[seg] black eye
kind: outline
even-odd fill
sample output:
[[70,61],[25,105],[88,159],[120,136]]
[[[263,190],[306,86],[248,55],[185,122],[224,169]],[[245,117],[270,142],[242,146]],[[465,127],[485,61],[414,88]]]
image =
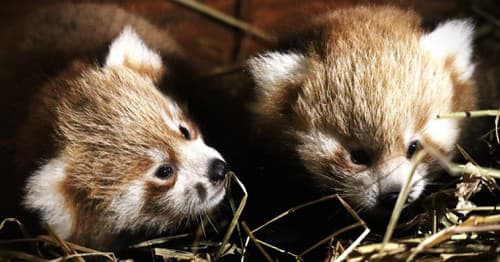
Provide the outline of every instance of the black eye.
[[411,159],[414,154],[420,146],[418,140],[413,140],[408,147],[407,151],[406,156],[408,159]]
[[371,160],[370,157],[367,152],[366,152],[362,150],[358,150],[351,152],[351,160],[354,164],[359,165],[366,165],[370,164]]
[[173,175],[174,171],[172,167],[167,165],[162,165],[156,170],[155,175],[157,177],[161,179],[167,179]]
[[179,130],[185,138],[185,139],[190,140],[191,138],[191,136],[189,130],[183,126],[179,126]]

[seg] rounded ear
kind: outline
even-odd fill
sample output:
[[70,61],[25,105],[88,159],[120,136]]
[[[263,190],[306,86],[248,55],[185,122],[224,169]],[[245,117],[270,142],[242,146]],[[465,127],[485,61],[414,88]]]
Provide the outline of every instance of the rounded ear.
[[422,48],[429,52],[432,56],[445,62],[450,61],[453,68],[458,74],[459,79],[464,80],[470,79],[474,70],[474,66],[471,61],[472,51],[472,45],[474,30],[473,23],[469,20],[450,20],[438,25],[435,30],[422,36],[420,43]]
[[283,108],[284,104],[293,100],[295,87],[301,83],[308,72],[310,62],[304,55],[291,52],[286,53],[276,52],[269,52],[253,58],[248,61],[248,68],[255,82],[256,94],[256,100],[250,104],[250,109],[262,118],[275,118]]
[[295,53],[268,52],[250,59],[248,63],[249,69],[259,88],[261,88],[268,90],[287,82],[294,82],[300,79],[302,75],[306,73],[307,67],[307,60],[303,55]]
[[155,81],[159,79],[164,72],[164,68],[161,56],[156,52],[147,47],[143,41],[132,28],[131,26],[126,26],[119,35],[112,43],[106,58],[105,67],[122,66],[132,69],[139,73],[150,77]]
[[270,104],[266,106],[270,106],[280,96],[284,94],[287,87],[291,85],[296,84],[302,80],[304,75],[306,74],[309,66],[309,60],[303,55],[295,53],[268,52],[262,55],[252,58],[248,62],[248,66],[252,76],[255,81],[257,94],[258,104]]

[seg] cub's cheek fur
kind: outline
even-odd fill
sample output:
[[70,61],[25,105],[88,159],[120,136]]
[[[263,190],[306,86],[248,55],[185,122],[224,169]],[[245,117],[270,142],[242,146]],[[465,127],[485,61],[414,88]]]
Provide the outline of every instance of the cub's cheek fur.
[[179,146],[177,155],[179,160],[175,177],[175,181],[170,189],[163,194],[154,196],[151,194],[145,197],[152,199],[149,202],[157,201],[158,206],[158,210],[153,212],[170,213],[174,213],[177,215],[182,215],[188,218],[193,218],[203,214],[211,210],[217,206],[223,198],[225,193],[224,180],[212,181],[209,176],[214,161],[218,160],[222,161],[224,160],[218,152],[204,143],[200,136],[198,139],[189,141]]
[[[301,32],[293,32],[291,42],[283,41],[276,51],[267,52],[249,60],[248,67],[256,86],[256,100],[252,106],[255,126],[281,138],[281,144],[291,145],[289,150],[295,151],[305,166],[324,188],[336,190],[359,208],[370,211],[378,207],[381,194],[392,191],[399,192],[407,175],[409,160],[405,159],[394,165],[383,162],[369,163],[363,172],[351,162],[350,153],[356,150],[368,152],[371,159],[396,159],[406,155],[409,144],[413,141],[419,141],[450,157],[460,136],[462,125],[461,120],[447,120],[435,119],[439,113],[473,110],[476,102],[474,82],[472,78],[475,65],[471,62],[473,27],[469,20],[453,20],[442,23],[433,31],[426,33],[420,28],[420,19],[412,11],[403,11],[390,7],[357,7],[334,11],[315,19]],[[435,170],[433,161],[427,158],[425,163],[417,171],[410,196],[410,202],[421,196],[430,172]]]
[[30,209],[39,211],[42,218],[42,220],[48,222],[60,237],[65,239],[70,238],[73,228],[74,215],[62,192],[62,184],[65,178],[65,171],[66,165],[62,159],[55,158],[51,160],[44,165],[29,178],[26,189],[26,196],[24,200],[24,206]]
[[158,179],[154,174],[158,168],[166,160],[166,156],[155,150],[151,154],[156,162],[146,173],[143,177],[123,187],[120,193],[115,196],[109,208],[113,214],[110,218],[110,223],[114,224],[117,232],[125,230],[141,229],[159,233],[173,227],[180,226],[176,224],[185,221],[179,221],[179,217],[183,217],[187,220],[194,218],[216,207],[224,197],[225,190],[223,181],[216,183],[211,182],[207,175],[210,171],[212,161],[216,159],[223,160],[222,156],[214,149],[205,145],[200,137],[194,141],[190,141],[179,147],[179,155],[181,164],[174,176],[166,180]]
[[[103,68],[89,65],[71,69],[71,74],[64,73],[41,88],[38,99],[31,113],[37,115],[29,118],[23,129],[27,135],[35,135],[39,123],[38,114],[51,116],[41,119],[52,122],[42,124],[53,128],[48,131],[53,139],[55,152],[50,155],[49,159],[28,178],[23,203],[25,207],[37,213],[63,238],[80,244],[102,249],[120,249],[117,237],[124,232],[133,234],[146,232],[153,234],[179,229],[185,222],[209,211],[219,204],[225,193],[224,183],[226,168],[224,160],[218,152],[205,144],[195,124],[190,121],[174,101],[160,93],[155,85],[165,71],[160,55],[147,47],[131,27],[127,26],[112,43]],[[170,168],[166,177],[156,175],[160,166],[166,166]],[[214,160],[218,163],[217,176],[212,174]]]
[[200,214],[214,208],[223,198],[225,190],[223,180],[214,181],[210,179],[210,175],[206,175],[213,171],[211,171],[215,159],[223,160],[222,156],[214,149],[205,145],[202,139],[200,138],[181,147],[182,157],[181,161],[179,186],[175,188],[180,190],[172,192],[178,194],[176,198],[179,199],[185,198],[185,202],[188,203],[184,208],[184,214]]

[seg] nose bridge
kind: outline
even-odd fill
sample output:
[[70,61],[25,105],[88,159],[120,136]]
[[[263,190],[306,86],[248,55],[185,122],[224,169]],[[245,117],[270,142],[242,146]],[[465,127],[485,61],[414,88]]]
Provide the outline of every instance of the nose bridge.
[[180,163],[182,167],[189,171],[188,173],[192,176],[206,176],[210,168],[213,161],[216,160],[225,161],[219,152],[205,144],[202,139],[198,139],[194,141],[187,141],[181,145],[180,144],[181,150]]
[[224,159],[220,153],[215,149],[213,147],[209,146],[204,142],[202,138],[199,138],[195,141],[193,141],[194,145],[194,146],[198,152],[198,153],[202,155],[208,159],[219,159],[224,161]]
[[403,157],[393,157],[391,158],[387,158],[378,162],[375,168],[378,180],[380,185],[381,193],[386,192],[392,192],[399,191],[402,187],[409,173],[409,165],[407,160]]
[[210,157],[221,160],[221,161],[225,161],[223,157],[217,150],[212,147],[209,146],[204,143],[202,144],[206,147],[207,153]]

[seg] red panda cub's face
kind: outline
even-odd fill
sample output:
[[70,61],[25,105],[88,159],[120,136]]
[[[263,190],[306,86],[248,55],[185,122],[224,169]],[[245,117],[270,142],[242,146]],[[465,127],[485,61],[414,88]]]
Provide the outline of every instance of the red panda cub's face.
[[224,181],[227,168],[223,158],[217,151],[205,144],[197,127],[173,100],[160,93],[156,87],[156,83],[162,72],[169,69],[163,67],[161,58],[146,46],[130,28],[126,28],[111,46],[105,66],[99,68],[90,66],[64,76],[45,86],[41,94],[42,110],[47,110],[52,117],[57,151],[56,156],[50,159],[29,178],[24,204],[29,208],[40,212],[41,216],[63,237],[80,243],[102,248],[109,246],[119,232],[142,232],[156,233],[176,228],[187,221],[200,218],[217,205],[225,195]]
[[[433,32],[423,33],[415,14],[391,8],[368,8],[362,7],[333,12],[315,21],[299,41],[299,45],[277,52],[270,52],[250,60],[249,65],[258,89],[258,98],[253,107],[258,125],[280,131],[282,137],[288,139],[305,166],[324,189],[336,191],[358,210],[383,213],[392,210],[398,195],[409,173],[411,157],[423,146],[431,146],[447,156],[451,155],[460,133],[460,120],[438,120],[435,115],[454,111],[471,110],[474,105],[474,93],[471,78],[473,67],[470,62],[471,50],[472,26],[466,21],[454,20],[439,25]],[[429,157],[418,168],[413,178],[409,202],[413,201],[421,195],[431,172],[437,168],[437,163]]]

